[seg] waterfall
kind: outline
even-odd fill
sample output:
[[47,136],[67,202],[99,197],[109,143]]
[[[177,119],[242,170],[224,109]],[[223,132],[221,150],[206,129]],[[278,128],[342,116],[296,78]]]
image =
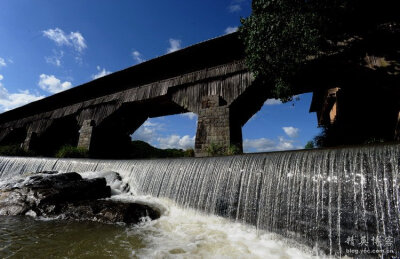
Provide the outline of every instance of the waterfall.
[[236,221],[254,225],[261,229],[275,232],[287,237],[293,238],[313,247],[317,246],[332,255],[344,255],[346,249],[374,249],[400,251],[399,173],[400,145],[379,145],[377,146],[265,153],[223,157],[140,160],[98,160],[0,157],[0,180],[29,172],[37,172],[47,170],[84,172],[110,170],[120,173],[136,193],[169,198],[184,207],[188,207],[229,218]]

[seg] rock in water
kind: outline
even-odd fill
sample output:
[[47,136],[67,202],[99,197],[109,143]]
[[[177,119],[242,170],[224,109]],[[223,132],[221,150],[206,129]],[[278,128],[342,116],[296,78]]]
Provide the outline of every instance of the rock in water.
[[66,219],[85,220],[90,220],[108,223],[120,222],[131,223],[138,223],[144,217],[155,219],[161,217],[159,212],[146,205],[131,203],[127,203],[110,200],[98,200],[103,198],[107,198],[111,196],[111,189],[107,184],[105,178],[84,179],[77,173],[72,172],[62,174],[43,172],[43,173],[27,177],[25,180],[21,181],[12,182],[0,187],[0,215],[33,215],[49,217],[57,217]]
[[134,203],[128,203],[110,200],[96,200],[94,201],[82,201],[70,203],[65,203],[60,209],[59,213],[54,214],[50,213],[42,213],[48,216],[62,215],[62,218],[69,219],[99,221],[97,222],[110,223],[123,222],[129,224],[135,224],[140,222],[142,218],[156,219],[160,217],[160,213],[157,211],[146,205]]

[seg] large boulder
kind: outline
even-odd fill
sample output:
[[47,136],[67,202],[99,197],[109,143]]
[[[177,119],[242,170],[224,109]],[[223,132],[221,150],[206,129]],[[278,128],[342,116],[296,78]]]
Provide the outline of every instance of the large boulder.
[[102,199],[111,197],[111,189],[104,178],[83,179],[79,174],[74,172],[59,174],[56,172],[44,172],[26,178],[8,182],[0,187],[0,215],[25,215],[82,220],[91,220],[109,223],[119,222],[132,223],[138,223],[144,216],[153,219],[160,217],[160,212],[146,205],[108,200]]

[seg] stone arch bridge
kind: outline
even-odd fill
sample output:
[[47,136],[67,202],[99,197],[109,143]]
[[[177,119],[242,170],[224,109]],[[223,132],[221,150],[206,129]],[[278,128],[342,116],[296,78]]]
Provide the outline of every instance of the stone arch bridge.
[[[50,153],[65,143],[86,148],[100,155],[108,150],[117,150],[126,145],[129,136],[149,118],[189,112],[197,113],[198,117],[198,124],[195,143],[195,156],[204,156],[208,146],[212,143],[224,146],[235,145],[242,149],[242,139],[241,128],[247,121],[262,105],[266,98],[259,93],[252,85],[253,79],[251,73],[245,68],[243,48],[235,33],[204,42],[151,60],[43,99],[4,113],[0,115],[0,144],[20,143],[25,150],[38,150],[42,153]],[[245,96],[257,92],[256,97],[251,99]]]
[[[212,144],[228,147],[233,144],[242,149],[242,127],[262,106],[268,96],[266,88],[256,83],[244,62],[244,49],[238,37],[237,32],[197,44],[189,47],[145,62],[4,113],[0,115],[0,145],[19,144],[26,150],[36,150],[45,155],[52,155],[60,146],[68,144],[86,148],[97,156],[106,156],[112,152],[115,155],[130,143],[130,135],[149,118],[189,112],[197,113],[198,121],[195,144],[195,156],[206,156],[208,147]],[[386,93],[382,97],[392,96],[393,101],[384,100],[384,104],[390,103],[390,107],[382,109],[365,105],[355,110],[355,114],[349,111],[354,109],[348,108],[353,101],[362,99],[369,103],[371,98],[377,100],[377,93],[366,90],[368,84],[373,88],[381,84],[382,80],[370,74],[379,62],[378,58],[370,57],[375,62],[364,64],[361,68],[348,61],[348,54],[344,57],[334,57],[327,61],[321,60],[325,64],[322,70],[319,62],[312,64],[296,79],[299,93],[315,91],[310,111],[317,111],[318,123],[324,125],[334,122],[340,111],[347,127],[340,126],[346,134],[360,135],[360,130],[353,126],[372,118],[383,118],[382,114],[389,114],[385,121],[390,121],[389,135],[393,133],[398,120],[399,107],[398,94]],[[346,90],[346,85],[352,85],[351,90]],[[397,80],[387,82],[397,85]],[[362,86],[362,91],[358,88],[353,85]],[[398,125],[396,132],[400,132]]]

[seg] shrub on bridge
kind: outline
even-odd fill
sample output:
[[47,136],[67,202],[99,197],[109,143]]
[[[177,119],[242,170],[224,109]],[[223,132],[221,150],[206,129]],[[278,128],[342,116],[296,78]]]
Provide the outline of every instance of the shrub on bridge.
[[226,155],[235,155],[242,154],[242,152],[240,148],[238,146],[234,145],[231,145],[227,148]]
[[207,149],[207,152],[209,156],[216,156],[235,155],[240,154],[242,153],[240,149],[235,145],[231,145],[228,147],[227,148],[223,145],[214,143],[210,143],[210,144]]
[[79,147],[75,147],[68,145],[61,147],[57,152],[55,156],[58,158],[85,158],[89,157],[89,153],[87,149]]

